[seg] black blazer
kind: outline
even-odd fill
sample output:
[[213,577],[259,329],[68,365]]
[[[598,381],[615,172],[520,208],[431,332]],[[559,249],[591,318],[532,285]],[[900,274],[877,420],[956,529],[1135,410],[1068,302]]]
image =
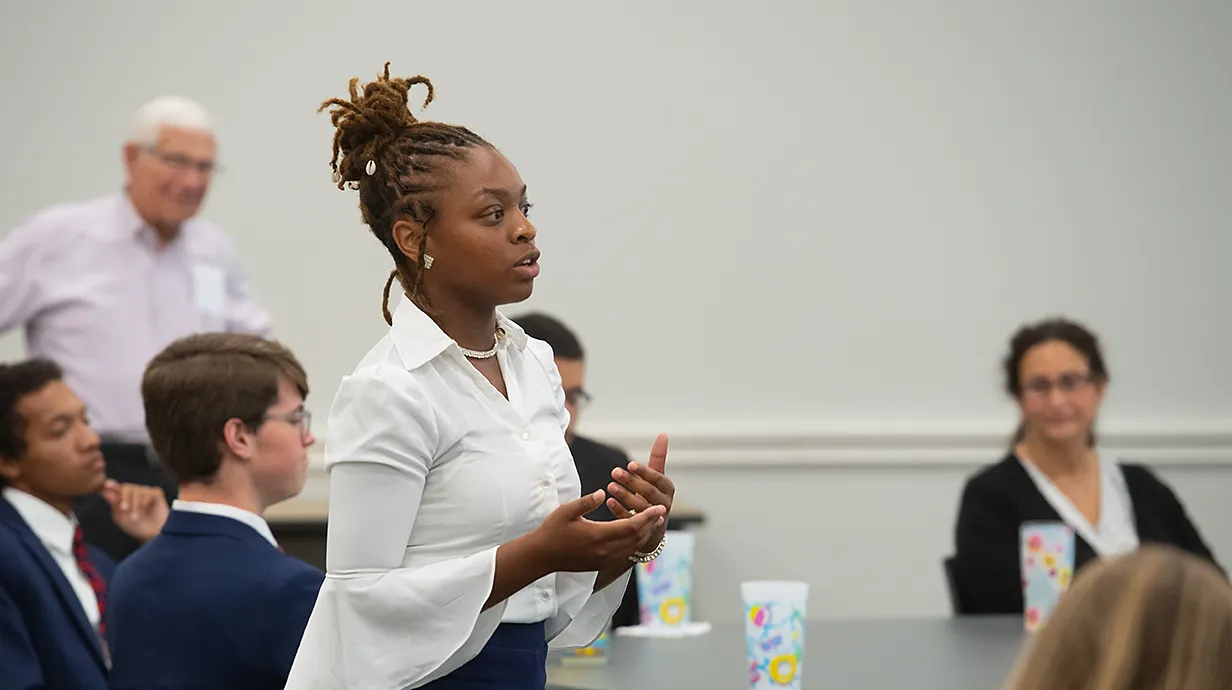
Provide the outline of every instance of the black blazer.
[[[1019,529],[1023,522],[1042,520],[1060,521],[1060,516],[1037,488],[1015,455],[1011,453],[998,463],[984,469],[969,479],[962,493],[955,534],[956,553],[951,565],[963,613],[1021,614],[1023,609],[1020,568]],[[1162,543],[1180,548],[1218,564],[1176,495],[1146,467],[1133,464],[1121,464],[1132,507],[1140,543]],[[1075,572],[1077,576],[1084,565],[1096,559],[1093,549],[1080,535],[1075,534]]]
[[[619,448],[601,443],[591,439],[576,435],[570,447],[581,484],[581,494],[586,495],[600,489],[605,489],[613,480],[611,473],[614,468],[626,468],[630,461],[626,453]],[[635,626],[640,623],[639,602],[634,573],[630,578],[622,603],[613,615],[613,627]],[[610,521],[616,519],[605,505],[601,505],[586,515],[588,519],[598,521]]]
[[[581,484],[581,495],[587,495],[601,489],[605,490],[609,483],[614,481],[611,475],[612,470],[616,468],[626,468],[630,461],[624,450],[576,434],[570,448]],[[615,519],[605,504],[600,506],[584,516],[588,519],[598,521],[610,521]]]

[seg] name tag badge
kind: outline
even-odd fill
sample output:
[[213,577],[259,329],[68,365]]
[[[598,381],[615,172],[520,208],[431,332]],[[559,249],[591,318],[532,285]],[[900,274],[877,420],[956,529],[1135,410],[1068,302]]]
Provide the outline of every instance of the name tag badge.
[[225,313],[226,301],[225,274],[220,267],[206,264],[199,264],[194,267],[194,275],[195,297],[199,312],[209,317],[223,317]]

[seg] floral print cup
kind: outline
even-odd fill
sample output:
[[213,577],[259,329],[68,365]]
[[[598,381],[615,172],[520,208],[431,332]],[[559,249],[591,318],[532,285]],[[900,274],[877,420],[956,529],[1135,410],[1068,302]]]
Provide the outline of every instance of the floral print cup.
[[1073,529],[1061,522],[1028,522],[1020,526],[1021,554],[1021,570],[1024,604],[1024,624],[1027,631],[1034,632],[1043,626],[1054,610],[1060,597],[1067,590],[1073,575],[1075,538]]
[[751,690],[799,690],[802,686],[808,584],[803,582],[760,581],[743,583],[741,587],[745,610],[746,645],[749,667],[749,681]]
[[684,531],[673,531],[668,533],[664,549],[656,559],[648,563],[636,565],[636,578],[640,608],[640,622],[642,626],[680,626],[690,622],[690,610],[694,540],[694,535]]

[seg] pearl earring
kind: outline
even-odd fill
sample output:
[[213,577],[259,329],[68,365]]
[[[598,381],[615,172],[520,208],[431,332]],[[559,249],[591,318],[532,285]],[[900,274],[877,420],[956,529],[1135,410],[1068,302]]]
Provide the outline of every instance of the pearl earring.
[[423,259],[424,269],[431,269],[434,259],[431,255],[424,254]]

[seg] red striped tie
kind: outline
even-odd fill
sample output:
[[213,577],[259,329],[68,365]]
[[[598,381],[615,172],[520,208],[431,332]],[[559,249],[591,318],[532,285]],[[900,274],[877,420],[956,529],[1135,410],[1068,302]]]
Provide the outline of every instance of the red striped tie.
[[105,634],[104,618],[106,597],[106,584],[98,571],[89,560],[82,530],[79,525],[74,532],[72,551],[80,571],[84,574],[96,597],[99,614],[99,630],[101,634]]

